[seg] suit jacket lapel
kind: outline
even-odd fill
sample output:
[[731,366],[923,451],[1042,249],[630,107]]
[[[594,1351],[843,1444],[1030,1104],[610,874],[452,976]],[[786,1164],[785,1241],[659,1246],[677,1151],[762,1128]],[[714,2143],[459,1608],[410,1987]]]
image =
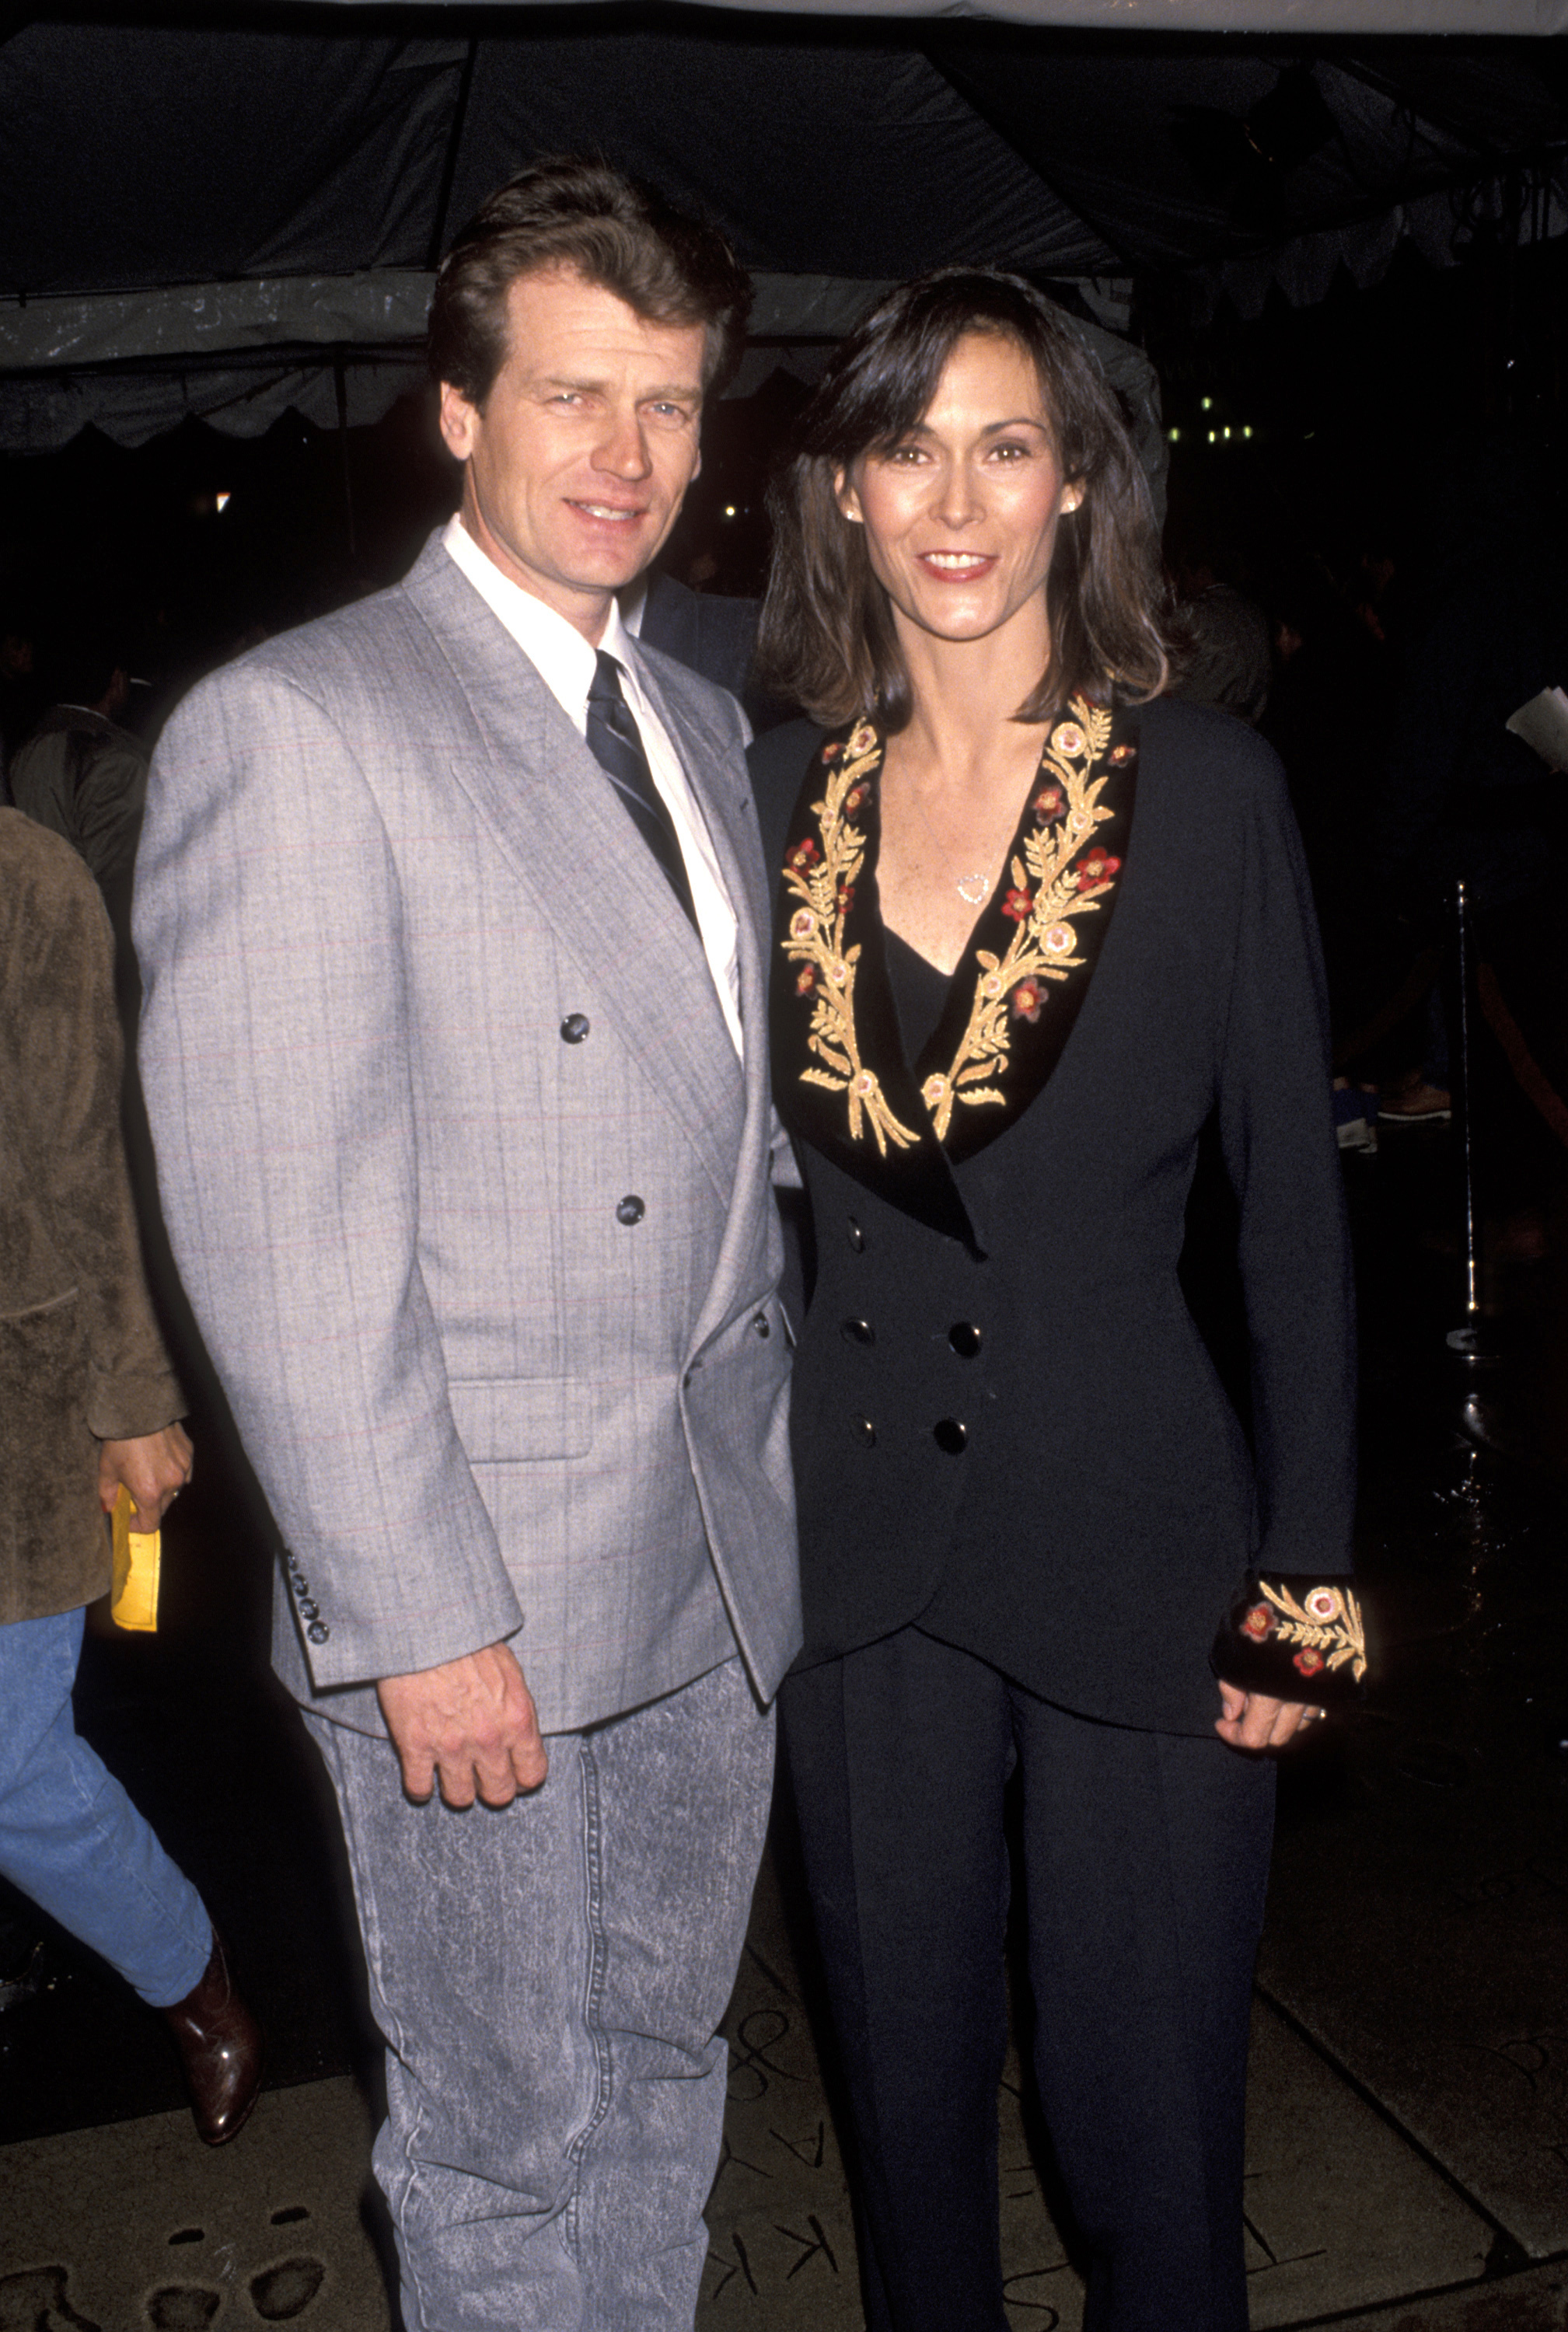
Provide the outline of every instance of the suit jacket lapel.
[[685,674],[661,673],[655,659],[638,655],[637,677],[675,747],[704,818],[717,863],[736,916],[741,1018],[746,1040],[743,1074],[744,1121],[738,1150],[731,1152],[731,1204],[724,1247],[693,1335],[693,1350],[723,1325],[738,1287],[754,1285],[754,1253],[762,1217],[773,1213],[769,1161],[773,1124],[767,1028],[767,987],[770,932],[768,892],[751,786],[732,741],[711,727],[693,691],[683,690],[684,704],[674,693]]
[[721,1192],[729,1199],[743,1113],[741,1072],[700,941],[588,749],[529,660],[437,541],[430,545],[404,586],[439,645],[473,718],[472,750],[454,752],[451,772],[569,952],[578,961],[646,1074],[661,1087]]

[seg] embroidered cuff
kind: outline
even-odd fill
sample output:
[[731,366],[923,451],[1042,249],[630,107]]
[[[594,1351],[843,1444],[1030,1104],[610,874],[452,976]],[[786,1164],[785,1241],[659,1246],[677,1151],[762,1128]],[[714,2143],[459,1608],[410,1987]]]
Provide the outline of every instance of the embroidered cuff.
[[1233,1607],[1217,1636],[1210,1657],[1213,1670],[1224,1682],[1276,1698],[1327,1706],[1354,1702],[1368,1667],[1360,1603],[1348,1581],[1324,1582],[1305,1573],[1255,1580]]

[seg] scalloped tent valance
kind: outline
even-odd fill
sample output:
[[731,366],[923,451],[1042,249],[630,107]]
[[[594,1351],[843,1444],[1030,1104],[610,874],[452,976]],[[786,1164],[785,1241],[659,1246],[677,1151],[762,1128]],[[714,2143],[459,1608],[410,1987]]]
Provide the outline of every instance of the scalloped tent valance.
[[1405,239],[1440,264],[1479,233],[1528,241],[1568,228],[1568,74],[1554,41],[1434,39],[1436,32],[1541,34],[1568,26],[1566,0],[1000,0],[983,21],[932,0],[892,10],[645,7],[451,8],[451,36],[398,38],[344,1],[299,18],[215,10],[204,25],[30,24],[0,43],[0,446],[43,449],[91,422],[132,444],[195,412],[232,431],[255,433],[291,404],[320,421],[374,419],[414,378],[431,271],[450,233],[492,186],[538,154],[596,146],[721,220],[760,282],[744,390],[780,360],[806,372],[879,283],[950,260],[991,260],[1073,290],[1078,312],[1115,330],[1138,279],[1181,278],[1200,309],[1226,297],[1255,314],[1274,285],[1297,304],[1321,298],[1337,269],[1375,282]]

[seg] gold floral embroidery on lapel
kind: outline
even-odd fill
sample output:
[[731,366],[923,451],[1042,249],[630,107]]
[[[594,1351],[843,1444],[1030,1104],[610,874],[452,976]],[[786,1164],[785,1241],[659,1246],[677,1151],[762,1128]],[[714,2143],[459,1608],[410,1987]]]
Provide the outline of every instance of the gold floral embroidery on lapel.
[[1015,1018],[1036,1022],[1047,998],[1042,981],[1061,982],[1084,963],[1073,922],[1080,915],[1099,913],[1101,897],[1112,890],[1122,862],[1092,843],[1094,828],[1114,814],[1099,803],[1110,769],[1103,766],[1113,727],[1111,713],[1075,697],[1068,718],[1054,726],[1045,747],[1020,849],[1010,864],[1011,885],[999,903],[1001,913],[1016,924],[1014,936],[1001,958],[985,948],[974,951],[980,967],[969,1021],[948,1070],[930,1073],[920,1088],[939,1141],[946,1138],[954,1106],[1006,1105],[1007,1097],[991,1080],[1006,1075]]
[[[927,1074],[919,1089],[937,1140],[946,1141],[955,1107],[1009,1106],[1000,1083],[1009,1069],[1015,1022],[1038,1023],[1051,983],[1063,982],[1086,961],[1074,924],[1111,894],[1123,862],[1094,841],[1095,828],[1117,814],[1100,798],[1113,769],[1135,756],[1132,746],[1110,748],[1113,715],[1078,697],[1049,734],[1010,865],[1010,885],[994,907],[1016,927],[1004,953],[976,946],[967,959],[978,965],[969,1020],[948,1067]],[[880,1154],[916,1143],[921,1136],[898,1118],[861,1052],[856,1025],[856,988],[862,948],[845,940],[866,852],[865,835],[854,820],[866,803],[883,760],[884,742],[871,721],[861,721],[842,748],[828,750],[824,797],[809,808],[817,827],[789,849],[784,872],[788,912],[782,947],[795,970],[795,994],[812,1002],[808,1048],[820,1064],[801,1069],[799,1080],[846,1095],[849,1139],[859,1142],[868,1123]]]
[[884,1157],[889,1142],[903,1149],[918,1142],[919,1134],[900,1122],[886,1101],[879,1079],[862,1059],[856,1024],[855,989],[862,951],[859,944],[845,947],[845,930],[865,853],[865,836],[853,823],[883,757],[882,741],[870,722],[861,722],[830,767],[823,800],[812,805],[821,841],[806,836],[788,853],[783,877],[788,894],[800,903],[789,913],[784,941],[786,956],[797,968],[796,994],[813,999],[807,1046],[826,1066],[803,1069],[800,1081],[846,1094],[850,1138],[862,1140],[864,1119]]

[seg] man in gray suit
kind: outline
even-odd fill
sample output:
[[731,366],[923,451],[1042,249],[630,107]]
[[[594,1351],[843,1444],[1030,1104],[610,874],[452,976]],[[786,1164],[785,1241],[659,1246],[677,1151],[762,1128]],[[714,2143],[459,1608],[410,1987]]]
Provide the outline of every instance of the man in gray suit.
[[768,1806],[773,1689],[799,1640],[764,1031],[767,888],[734,700],[624,635],[613,597],[658,550],[697,467],[700,408],[742,324],[747,288],[722,241],[598,164],[540,165],[492,196],[442,267],[430,326],[446,444],[464,466],[462,510],[398,587],[257,650],[196,689],[169,725],[155,762],[138,876],[137,937],[148,988],[141,1056],[167,1223],[186,1286],[288,1548],[274,1652],[330,1768],[343,1815],[389,2085],[375,2162],[397,2225],[408,2332],[688,2326],[706,2246],[701,2214],[720,2146],[725,2052],[715,2034],[737,1963]]

